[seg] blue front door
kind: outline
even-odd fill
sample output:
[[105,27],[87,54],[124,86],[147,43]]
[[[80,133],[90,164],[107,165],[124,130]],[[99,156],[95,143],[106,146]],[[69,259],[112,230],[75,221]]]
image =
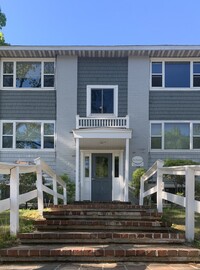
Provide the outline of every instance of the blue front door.
[[92,154],[92,201],[112,201],[112,154],[106,153],[105,154],[101,153],[98,154],[94,153],[96,154]]

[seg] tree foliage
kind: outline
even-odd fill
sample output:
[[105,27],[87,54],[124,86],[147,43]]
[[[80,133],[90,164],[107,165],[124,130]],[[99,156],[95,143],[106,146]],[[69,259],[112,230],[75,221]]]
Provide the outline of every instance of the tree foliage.
[[[7,22],[6,16],[1,10],[0,8],[0,30],[2,30],[2,28],[6,26],[6,20]],[[9,44],[5,42],[4,34],[1,32],[0,33],[0,46],[2,46],[9,45]]]
[[1,29],[6,26],[6,20],[7,22],[6,16],[1,10],[0,8],[0,29]]

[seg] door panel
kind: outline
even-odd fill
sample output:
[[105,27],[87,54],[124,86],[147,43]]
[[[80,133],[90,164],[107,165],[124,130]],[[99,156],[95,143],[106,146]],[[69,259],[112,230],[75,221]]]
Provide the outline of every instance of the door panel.
[[92,201],[112,201],[112,154],[92,154]]

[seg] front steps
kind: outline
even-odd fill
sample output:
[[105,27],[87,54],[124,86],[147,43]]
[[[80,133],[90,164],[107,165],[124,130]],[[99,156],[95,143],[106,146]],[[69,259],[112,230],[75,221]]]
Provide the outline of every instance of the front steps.
[[75,203],[77,204],[51,208],[51,211],[44,211],[45,220],[37,221],[36,226],[37,230],[33,233],[24,233],[18,235],[21,242],[20,246],[0,250],[0,262],[27,261],[31,262],[38,261],[95,262],[179,262],[200,262],[200,250],[184,245],[185,241],[184,234],[173,231],[168,223],[162,222],[161,217],[156,211],[149,208],[134,206],[128,203]]

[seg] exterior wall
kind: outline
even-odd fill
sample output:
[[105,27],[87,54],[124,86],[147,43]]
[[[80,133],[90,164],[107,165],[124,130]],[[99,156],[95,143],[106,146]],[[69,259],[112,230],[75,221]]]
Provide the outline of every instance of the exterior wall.
[[163,160],[170,159],[183,159],[192,160],[196,162],[200,162],[200,158],[199,151],[171,151],[163,152],[165,151],[161,151],[157,152],[150,152],[149,155],[149,163],[147,168],[153,165],[153,163],[157,161],[159,159]]
[[127,58],[78,58],[78,97],[77,102],[78,106],[77,113],[82,117],[86,117],[86,99],[87,101],[86,92],[86,85],[119,85],[118,92],[118,116],[127,116],[127,92],[128,62]]
[[173,91],[168,90],[164,91],[150,91],[149,110],[149,114],[150,120],[200,120],[200,108],[199,104],[200,98],[200,91],[189,91],[191,90],[183,91]]
[[75,180],[75,141],[73,137],[72,130],[75,129],[76,124],[77,104],[77,57],[57,57],[57,73],[56,77],[57,85],[56,84],[57,92],[57,114],[56,129],[57,133],[56,156],[56,170],[59,175],[66,173],[70,176],[71,179]]
[[56,157],[55,151],[22,151],[24,150],[19,151],[15,150],[17,151],[0,151],[0,161],[3,162],[7,162],[26,161],[33,162],[34,160],[35,159],[39,157],[42,159],[54,170],[56,169],[55,166],[55,155]]
[[132,158],[135,156],[141,156],[144,161],[144,166],[147,167],[148,165],[148,152],[149,130],[149,58],[143,58],[145,57],[138,58],[130,57],[128,64],[128,114],[130,118],[130,127],[133,131],[132,139],[130,141],[130,159],[129,170],[130,174],[129,179],[131,180],[133,170],[136,169],[132,165]]
[[0,119],[5,120],[56,120],[56,95],[55,91],[27,90],[0,90]]
[[[0,90],[0,120],[56,120],[56,96],[55,91],[28,90],[27,90]],[[0,150],[0,162],[15,162],[20,160],[23,161],[29,161],[33,162],[34,159],[40,157],[50,166],[55,170],[55,151],[50,151],[46,150],[44,151],[40,151],[32,150],[34,151],[24,150]]]

